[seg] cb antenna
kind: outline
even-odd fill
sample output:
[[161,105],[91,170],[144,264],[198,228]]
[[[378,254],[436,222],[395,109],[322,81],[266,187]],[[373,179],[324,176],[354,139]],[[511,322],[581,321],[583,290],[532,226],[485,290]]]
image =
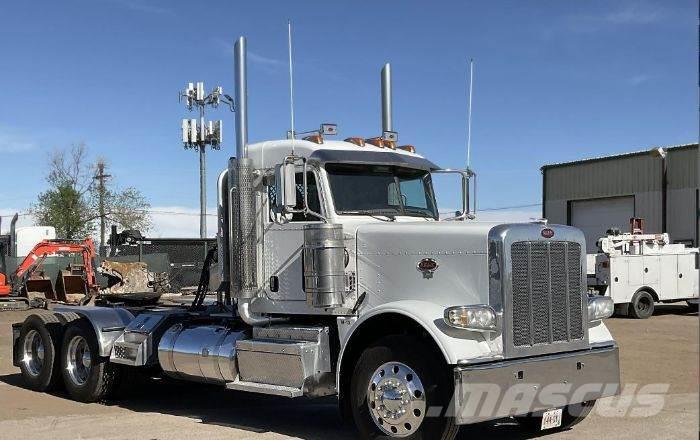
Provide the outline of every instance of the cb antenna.
[[474,60],[470,59],[469,79],[468,102],[468,116],[467,149],[467,169],[470,169],[471,165],[471,145],[472,123],[472,106],[473,78],[473,74]]
[[294,142],[296,134],[295,131],[294,98],[293,66],[292,39],[292,31],[291,20],[288,20],[288,47],[289,69],[289,78],[290,100],[290,108],[291,142],[291,150],[293,156],[294,154]]

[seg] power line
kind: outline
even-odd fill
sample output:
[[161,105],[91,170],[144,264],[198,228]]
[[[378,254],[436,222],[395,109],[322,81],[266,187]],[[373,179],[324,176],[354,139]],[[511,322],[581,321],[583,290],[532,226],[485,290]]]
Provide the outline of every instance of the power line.
[[[166,210],[136,210],[136,211],[149,214],[164,215],[172,215],[191,216],[195,216],[199,217],[200,215],[199,213],[191,212],[166,211]],[[29,212],[20,212],[22,213],[17,213],[18,217],[24,217],[33,215]],[[8,214],[6,215],[0,215],[0,218],[12,218],[16,214]],[[206,214],[207,216],[212,217],[216,217],[218,214]]]
[[[200,214],[198,213],[172,211],[150,210],[138,210],[141,212],[152,214],[174,215],[191,216],[200,216]],[[206,216],[211,217],[217,217],[217,214],[213,214],[207,213]]]
[[532,204],[518,205],[487,208],[479,208],[479,211],[495,211],[511,209],[524,208],[542,206],[542,203],[534,203]]

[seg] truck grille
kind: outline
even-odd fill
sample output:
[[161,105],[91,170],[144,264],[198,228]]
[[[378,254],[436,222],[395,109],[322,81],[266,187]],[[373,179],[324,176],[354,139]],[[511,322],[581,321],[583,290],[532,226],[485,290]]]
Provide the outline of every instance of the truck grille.
[[512,244],[511,249],[512,271],[512,328],[513,346],[519,348],[533,347],[537,345],[568,342],[584,339],[583,325],[581,273],[581,246],[578,242],[558,241],[520,241]]

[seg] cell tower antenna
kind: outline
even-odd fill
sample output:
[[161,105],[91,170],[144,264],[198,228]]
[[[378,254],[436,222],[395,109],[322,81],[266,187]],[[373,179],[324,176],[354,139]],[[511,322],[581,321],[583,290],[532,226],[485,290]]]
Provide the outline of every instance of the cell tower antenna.
[[217,108],[222,103],[228,106],[230,110],[234,111],[233,99],[228,95],[224,94],[222,87],[215,87],[211,93],[206,94],[203,81],[196,83],[188,83],[184,91],[179,92],[178,99],[183,102],[189,111],[198,110],[200,119],[182,119],[182,143],[186,149],[193,149],[199,153],[200,187],[200,238],[207,238],[206,211],[206,163],[205,152],[207,147],[217,150],[221,148],[222,138],[222,120],[205,123],[205,107]]
[[470,58],[469,67],[470,65],[469,74],[469,79],[468,102],[468,116],[467,139],[467,168],[470,169],[471,165],[471,148],[472,126],[472,107],[473,85],[473,74],[474,60]]
[[291,20],[288,20],[288,47],[289,69],[289,79],[290,101],[290,114],[291,136],[291,152],[294,156],[294,141],[296,136],[295,129],[295,120],[294,97],[293,65],[292,38],[292,29]]

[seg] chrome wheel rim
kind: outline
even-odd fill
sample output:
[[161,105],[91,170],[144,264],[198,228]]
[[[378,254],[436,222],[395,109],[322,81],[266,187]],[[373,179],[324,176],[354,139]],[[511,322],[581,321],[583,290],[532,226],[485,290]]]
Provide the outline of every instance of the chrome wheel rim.
[[87,382],[91,368],[91,353],[89,347],[85,338],[81,336],[75,336],[70,341],[68,345],[66,364],[66,368],[70,378],[76,385],[82,385]]
[[23,354],[22,361],[28,374],[34,377],[40,375],[44,365],[45,349],[41,336],[36,330],[30,330],[25,337],[23,345]]
[[419,377],[413,369],[400,362],[389,362],[382,365],[375,371],[370,380],[367,391],[369,411],[372,418],[377,427],[384,433],[392,437],[406,437],[416,432],[425,417],[426,407],[425,389]]

